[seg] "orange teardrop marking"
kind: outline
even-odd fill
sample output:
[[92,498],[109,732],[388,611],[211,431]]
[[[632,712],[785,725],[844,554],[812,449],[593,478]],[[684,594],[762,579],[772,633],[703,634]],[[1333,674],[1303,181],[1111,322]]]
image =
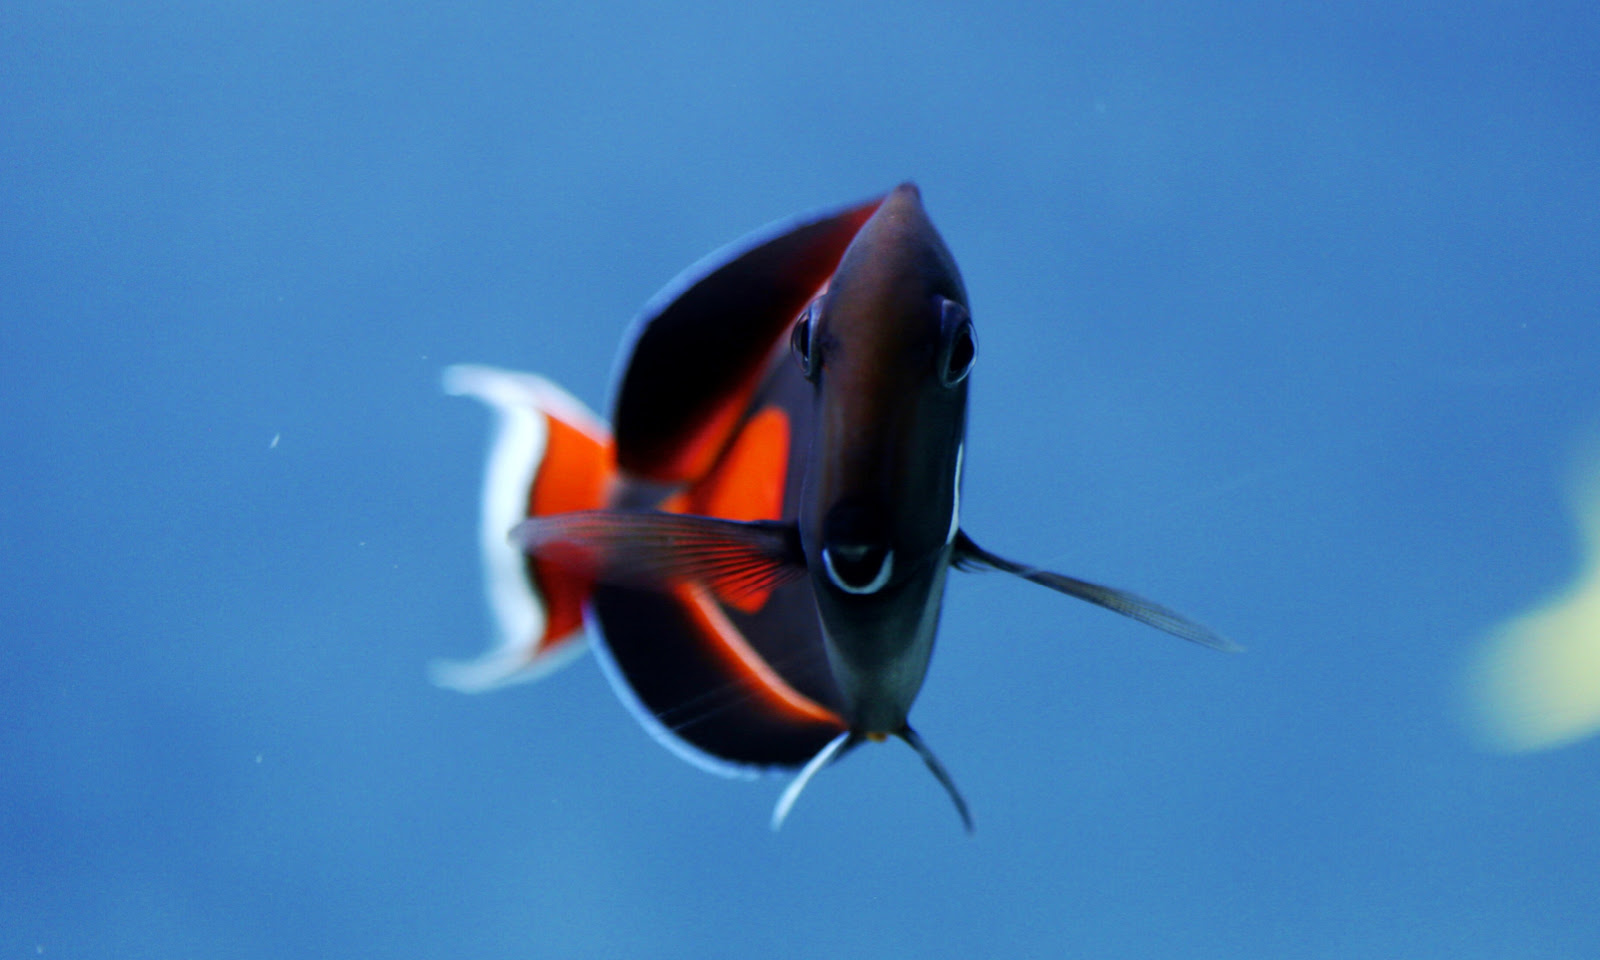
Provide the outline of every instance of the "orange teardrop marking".
[[[689,513],[740,521],[776,520],[781,517],[789,462],[790,428],[788,415],[780,408],[769,405],[748,419],[712,473],[690,491],[685,509]],[[745,613],[755,613],[766,603],[772,588],[768,586],[755,588],[735,583],[712,583],[712,587],[720,600]]]

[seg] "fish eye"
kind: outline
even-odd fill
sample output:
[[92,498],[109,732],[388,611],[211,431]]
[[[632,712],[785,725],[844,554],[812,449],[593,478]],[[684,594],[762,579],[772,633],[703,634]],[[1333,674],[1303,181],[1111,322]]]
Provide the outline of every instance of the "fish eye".
[[977,348],[975,334],[968,310],[957,302],[945,299],[942,305],[941,328],[941,344],[939,370],[941,382],[948,387],[953,387],[960,383],[968,376],[975,361]]
[[814,343],[815,338],[814,331],[818,301],[814,299],[806,308],[793,326],[791,334],[791,345],[805,378],[809,381],[815,381],[818,373],[818,366]]

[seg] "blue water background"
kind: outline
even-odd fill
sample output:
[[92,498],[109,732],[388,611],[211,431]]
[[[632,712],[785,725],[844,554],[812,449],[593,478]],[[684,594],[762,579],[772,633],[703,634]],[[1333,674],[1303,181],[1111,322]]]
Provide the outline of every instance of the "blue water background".
[[[0,957],[598,957],[1593,958],[1600,952],[1600,741],[1510,759],[1478,750],[1459,724],[1458,677],[1475,643],[1500,619],[1558,589],[1580,560],[1561,482],[1576,442],[1600,422],[1600,11],[1593,3],[65,4],[14,0],[0,24]],[[722,781],[680,762],[637,728],[588,659],[544,683],[471,698],[428,686],[425,662],[477,653],[490,635],[475,552],[475,509],[488,417],[437,389],[442,366],[468,360],[543,372],[601,408],[617,343],[637,307],[688,263],[768,220],[869,195],[912,177],[965,272],[979,334],[963,518],[993,550],[1156,596],[1242,641],[1247,654],[1219,656],[1006,577],[965,575],[952,581],[939,651],[913,718],[968,793],[979,827],[968,839],[938,787],[902,745],[865,749],[816,781],[781,834],[766,826],[781,781]]]

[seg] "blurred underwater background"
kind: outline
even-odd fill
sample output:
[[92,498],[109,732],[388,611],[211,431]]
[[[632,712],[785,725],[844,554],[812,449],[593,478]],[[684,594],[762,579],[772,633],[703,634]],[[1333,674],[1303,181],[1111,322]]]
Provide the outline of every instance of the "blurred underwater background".
[[[972,957],[1588,959],[1600,955],[1600,743],[1595,727],[1594,516],[1584,443],[1600,424],[1600,11],[1584,3],[267,4],[15,2],[0,13],[0,535],[6,575],[0,586],[0,955],[60,957]],[[489,638],[475,539],[487,417],[438,388],[445,366],[468,361],[539,372],[604,410],[618,341],[651,294],[703,255],[774,219],[869,196],[911,178],[963,270],[981,346],[972,384],[962,523],[993,550],[1157,598],[1241,641],[1247,653],[1222,657],[1001,575],[953,575],[931,674],[912,716],[971,801],[978,830],[965,837],[939,788],[905,746],[865,747],[814,782],[781,833],[766,824],[783,781],[708,777],[651,742],[587,658],[543,682],[468,697],[427,683],[429,660],[473,656]]]

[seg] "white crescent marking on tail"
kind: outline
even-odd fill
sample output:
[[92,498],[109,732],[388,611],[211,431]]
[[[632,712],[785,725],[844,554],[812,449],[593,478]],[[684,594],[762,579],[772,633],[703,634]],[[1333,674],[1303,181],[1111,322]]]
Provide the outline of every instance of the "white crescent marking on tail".
[[473,396],[496,412],[497,424],[487,463],[482,494],[479,537],[488,598],[499,633],[498,642],[480,658],[465,663],[435,662],[429,672],[438,685],[469,692],[536,679],[566,664],[584,649],[584,644],[573,639],[542,656],[537,648],[548,624],[545,604],[528,579],[522,552],[507,540],[508,531],[525,518],[530,490],[544,460],[549,434],[546,411],[592,436],[605,437],[605,424],[571,395],[543,378],[485,366],[455,365],[443,371],[443,388],[447,394]]

